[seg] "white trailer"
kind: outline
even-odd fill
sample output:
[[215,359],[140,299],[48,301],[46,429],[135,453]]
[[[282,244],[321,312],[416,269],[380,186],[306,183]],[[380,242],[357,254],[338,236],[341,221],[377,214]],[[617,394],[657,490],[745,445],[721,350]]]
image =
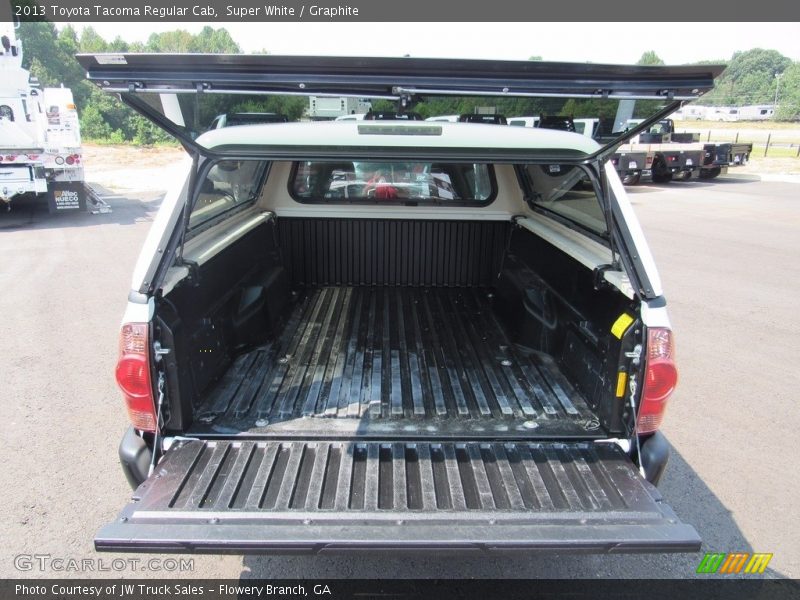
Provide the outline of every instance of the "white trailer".
[[676,120],[705,120],[710,111],[714,109],[710,107],[690,104],[682,107],[669,117]]
[[739,107],[739,120],[755,121],[764,120],[768,120],[774,117],[775,110],[775,106],[771,104],[766,105],[748,105]]

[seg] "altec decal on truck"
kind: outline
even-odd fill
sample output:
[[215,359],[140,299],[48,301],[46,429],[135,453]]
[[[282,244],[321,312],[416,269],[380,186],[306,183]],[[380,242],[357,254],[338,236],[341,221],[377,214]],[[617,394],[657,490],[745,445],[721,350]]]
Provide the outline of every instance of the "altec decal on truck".
[[71,90],[67,88],[40,88],[36,82],[31,80],[30,72],[22,67],[22,45],[10,23],[0,34],[0,201],[9,209],[11,201],[30,195],[47,194],[51,211],[56,212],[86,208],[86,190],[83,184],[84,176],[79,121]]

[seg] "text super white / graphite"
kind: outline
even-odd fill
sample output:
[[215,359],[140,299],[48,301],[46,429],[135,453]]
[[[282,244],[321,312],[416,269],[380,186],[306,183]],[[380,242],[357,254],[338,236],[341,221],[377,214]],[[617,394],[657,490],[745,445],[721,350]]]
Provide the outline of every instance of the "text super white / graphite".
[[328,6],[310,5],[306,14],[305,12],[305,6],[297,7],[282,5],[267,5],[256,7],[244,7],[229,5],[226,8],[226,16],[247,17],[267,17],[274,16],[301,17],[305,14],[314,17],[324,17],[333,18],[349,16],[357,17],[359,14],[359,9],[348,5]]

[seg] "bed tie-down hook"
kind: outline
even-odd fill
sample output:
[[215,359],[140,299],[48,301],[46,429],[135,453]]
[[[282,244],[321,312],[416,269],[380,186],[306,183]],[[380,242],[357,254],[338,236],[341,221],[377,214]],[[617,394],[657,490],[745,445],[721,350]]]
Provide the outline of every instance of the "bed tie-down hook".
[[160,341],[155,341],[153,345],[155,362],[158,363],[161,361],[163,357],[169,354],[172,350],[165,348],[161,345]]

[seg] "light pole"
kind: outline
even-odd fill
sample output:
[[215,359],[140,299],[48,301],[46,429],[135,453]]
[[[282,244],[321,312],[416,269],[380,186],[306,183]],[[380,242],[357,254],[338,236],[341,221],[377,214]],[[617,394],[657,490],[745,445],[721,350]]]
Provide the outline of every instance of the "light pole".
[[776,83],[776,88],[773,106],[773,118],[777,112],[777,105],[779,89],[779,84],[783,73],[775,73]]

